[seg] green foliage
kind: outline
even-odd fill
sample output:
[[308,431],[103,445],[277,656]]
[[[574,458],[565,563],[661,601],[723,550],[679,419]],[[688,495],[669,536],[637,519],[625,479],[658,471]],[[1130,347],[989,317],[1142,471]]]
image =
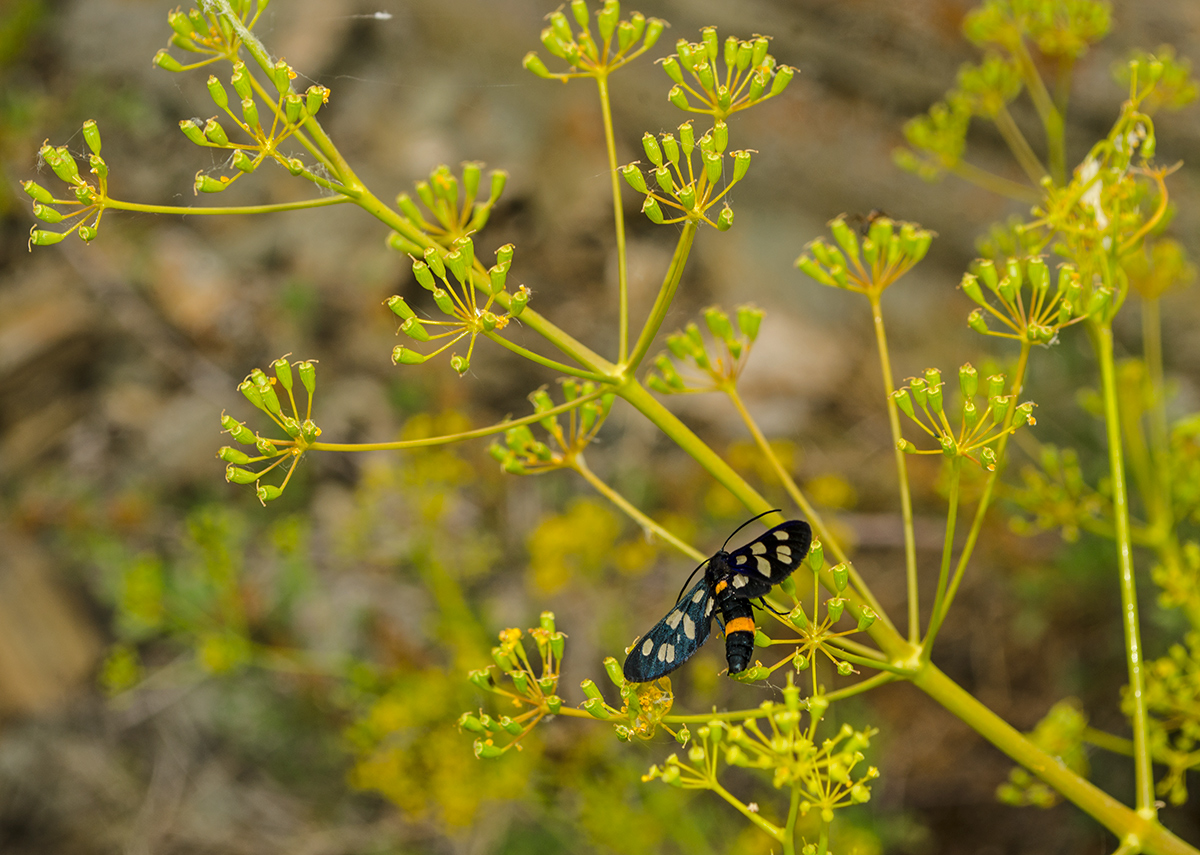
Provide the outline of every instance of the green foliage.
[[[613,193],[619,291],[615,352],[604,356],[530,307],[530,289],[509,286],[516,247],[506,243],[486,268],[474,246],[505,186],[505,172],[492,171],[484,200],[482,165],[468,160],[458,176],[442,165],[389,206],[358,177],[315,117],[332,93],[322,85],[295,92],[296,70],[270,55],[253,31],[266,2],[219,0],[169,15],[172,48],[197,58],[187,66],[164,48],[154,61],[172,73],[229,61],[229,86],[210,75],[207,91],[240,142],[217,121],[179,123],[191,143],[230,152],[222,174],[197,173],[195,192],[218,193],[271,160],[330,195],[287,205],[205,210],[209,213],[257,213],[351,203],[388,228],[387,246],[412,257],[413,276],[445,321],[395,295],[385,301],[407,338],[436,350],[395,347],[391,360],[406,372],[467,339],[450,366],[465,377],[479,349],[496,345],[563,376],[560,404],[545,386],[528,395],[534,412],[473,430],[459,413],[415,416],[397,441],[354,445],[327,442],[313,419],[316,362],[278,360],[249,374],[237,389],[283,435],[269,438],[227,415],[221,425],[240,446],[219,449],[229,482],[253,485],[262,504],[281,497],[304,455],[321,452],[404,451],[403,462],[369,467],[354,496],[356,515],[339,534],[343,554],[387,566],[428,596],[431,616],[421,642],[343,650],[336,662],[316,655],[292,614],[311,579],[306,526],[293,518],[255,526],[227,508],[205,507],[190,516],[181,550],[140,551],[107,541],[118,639],[101,674],[110,691],[131,691],[154,678],[138,654],[155,642],[185,653],[193,679],[239,679],[257,671],[314,676],[345,717],[353,786],[381,792],[411,820],[468,826],[488,799],[529,799],[531,779],[588,768],[605,787],[584,788],[580,820],[606,846],[625,851],[670,839],[695,849],[678,801],[620,790],[614,782],[631,764],[597,747],[610,728],[621,744],[672,736],[681,748],[662,757],[641,780],[712,792],[788,853],[827,853],[838,811],[867,802],[879,770],[866,762],[873,726],[826,723],[831,705],[891,681],[909,680],[1023,764],[997,793],[1008,804],[1045,806],[1067,797],[1123,838],[1123,851],[1185,851],[1155,817],[1154,791],[1182,803],[1186,770],[1199,765],[1200,549],[1189,537],[1200,510],[1196,416],[1169,424],[1159,316],[1161,296],[1195,277],[1181,244],[1163,235],[1171,220],[1166,168],[1158,166],[1154,112],[1195,98],[1188,67],[1167,50],[1128,63],[1128,98],[1109,132],[1069,171],[1063,118],[1072,67],[1111,26],[1108,6],[1093,0],[989,0],[967,17],[963,32],[986,52],[981,63],[964,66],[946,98],[906,126],[900,165],[928,179],[950,172],[1031,205],[1029,218],[993,230],[959,287],[977,306],[964,320],[971,329],[1018,349],[1011,368],[983,377],[968,361],[948,396],[937,368],[896,387],[880,297],[926,257],[935,234],[919,225],[872,214],[859,230],[838,216],[795,262],[817,283],[866,298],[878,351],[905,534],[906,635],[859,575],[850,553],[795,481],[785,447],[765,437],[737,389],[766,314],[748,303],[730,315],[715,306],[671,336],[648,374],[644,362],[671,308],[701,225],[730,229],[729,190],[747,175],[752,150],[731,148],[729,116],[781,94],[795,72],[769,55],[767,37],[719,39],[712,27],[662,61],[674,107],[713,118],[699,136],[692,123],[640,138],[652,170],[618,165],[607,78],[654,45],[666,24],[606,1],[594,14],[582,0],[550,14],[541,44],[568,69],[554,72],[532,51],[523,65],[541,79],[596,82]],[[578,694],[559,685],[568,644],[550,611],[530,630],[503,628],[487,659],[493,620],[471,584],[501,562],[498,546],[454,517],[454,505],[478,478],[479,465],[448,448],[467,439],[497,437],[490,454],[505,474],[575,473],[609,504],[582,499],[537,524],[527,544],[530,586],[542,597],[582,580],[601,588],[615,570],[635,573],[667,545],[696,563],[707,555],[593,472],[584,459],[620,398],[698,464],[721,490],[756,515],[769,516],[771,505],[734,467],[648,392],[721,392],[752,436],[756,475],[777,485],[819,534],[796,576],[760,600],[768,627],[754,632],[758,648],[785,647],[784,656],[736,675],[743,684],[785,675],[777,697],[751,709],[680,713],[670,679],[629,684],[615,655],[602,658],[608,685],[586,676]],[[1129,677],[1123,708],[1134,735],[1130,742],[1092,730],[1078,707],[1063,701],[1026,737],[952,683],[932,662],[935,643],[974,554],[993,497],[1001,492],[1019,509],[1018,530],[1060,528],[1067,540],[1094,534],[1113,539]],[[1082,461],[1078,451],[1044,445],[1017,489],[1001,485],[1011,435],[1034,422],[1031,402],[1019,402],[1032,359],[1046,359],[1074,327],[1086,332],[1098,368],[1093,410],[1103,427],[1108,459]],[[30,245],[51,245],[73,233],[90,242],[107,208],[183,214],[193,209],[134,204],[110,198],[97,125],[82,128],[93,179],[85,179],[69,149],[44,145],[39,154],[74,198],[25,182],[35,217],[62,230],[32,229]],[[620,177],[642,196],[650,222],[675,226],[676,249],[652,305],[639,320],[631,317]],[[922,599],[907,454],[943,455],[947,522],[936,587]],[[1164,658],[1144,664],[1134,576],[1134,545],[1152,552],[1163,606],[1181,609],[1194,630]],[[1134,757],[1135,808],[1121,805],[1089,784],[1085,742]],[[986,173],[965,160],[971,119],[992,122],[1027,181]],[[1142,358],[1116,363],[1113,324],[1133,293],[1142,300]],[[1012,120],[1008,105],[1028,96],[1046,135],[1041,155]],[[730,774],[749,775],[770,802],[764,809],[727,785]],[[963,459],[987,472],[976,496],[964,497]],[[549,356],[507,338],[518,319]],[[610,504],[634,521],[641,537],[626,541]],[[976,507],[964,541],[958,540],[958,515],[969,499]],[[589,733],[567,749],[547,747],[564,733]],[[905,437],[915,422],[929,449]],[[276,468],[287,469],[279,484],[261,483]],[[1151,759],[1169,768],[1156,783]]]

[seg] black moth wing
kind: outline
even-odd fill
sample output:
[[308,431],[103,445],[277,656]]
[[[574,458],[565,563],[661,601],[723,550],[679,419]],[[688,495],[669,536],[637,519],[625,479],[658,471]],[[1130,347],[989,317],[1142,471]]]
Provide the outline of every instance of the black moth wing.
[[715,601],[707,579],[702,578],[676,604],[667,615],[637,641],[628,655],[623,667],[624,677],[631,682],[647,682],[663,676],[677,669],[701,647],[709,636]]
[[729,553],[727,561],[730,573],[728,577],[729,589],[734,596],[747,599],[765,595],[773,587],[788,577],[800,564],[808,553],[812,537],[811,529],[808,523],[800,520],[792,520],[775,527],[753,541]]

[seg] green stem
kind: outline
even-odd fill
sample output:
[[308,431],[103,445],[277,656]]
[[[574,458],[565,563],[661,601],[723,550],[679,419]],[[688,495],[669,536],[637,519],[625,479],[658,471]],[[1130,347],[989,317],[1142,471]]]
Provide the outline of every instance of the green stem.
[[780,828],[764,819],[732,795],[713,778],[711,782],[711,789],[736,809],[756,826],[773,839],[786,845],[783,832]]
[[608,376],[596,372],[572,367],[540,355],[510,341],[493,331],[489,332],[485,331],[484,335],[491,340],[530,361],[564,374],[603,383],[612,382]]
[[927,664],[911,679],[915,685],[982,735],[1010,757],[1035,774],[1107,828],[1121,840],[1134,833],[1142,843],[1142,851],[1155,855],[1197,855],[1197,850],[1160,825],[1155,818],[1132,810],[1069,769],[1057,758],[1045,752],[951,680],[933,664]]
[[347,197],[341,195],[287,203],[247,206],[201,207],[155,205],[121,201],[109,198],[104,200],[102,207],[106,209],[189,216],[200,215],[227,215],[275,213],[324,207],[355,201]]
[[833,553],[837,560],[847,564],[852,582],[880,619],[891,624],[891,620],[858,573],[838,540],[784,467],[750,413],[737,391],[735,382],[731,380],[720,387],[730,399],[750,432],[759,450],[767,460],[778,479],[794,502],[802,511],[815,530],[823,546]]
[[[982,527],[990,502],[994,488],[1006,460],[1005,453],[1011,433],[1005,431],[996,446],[996,468],[990,472],[986,482],[952,580],[942,604],[940,617],[936,612],[934,616],[940,623],[948,612],[964,575]],[[1022,340],[1020,353],[1014,374],[1012,390],[1012,397],[1005,415],[1004,425],[1006,429],[1011,425],[1020,394],[1023,388],[1023,379],[1027,368],[1031,345],[1027,341]]]
[[586,464],[582,454],[576,454],[572,460],[571,468],[578,472],[590,485],[625,513],[646,531],[650,531],[688,557],[698,562],[704,561],[707,557],[689,544],[681,540],[646,515],[619,493],[593,473]]
[[961,160],[946,167],[948,171],[967,181],[999,195],[1025,203],[1036,204],[1041,198],[1041,193],[1035,188],[1000,176]]
[[1092,336],[1100,366],[1109,456],[1120,587],[1129,679],[1129,694],[1133,707],[1132,724],[1135,747],[1134,759],[1136,803],[1139,814],[1152,820],[1156,814],[1150,751],[1148,739],[1148,718],[1144,690],[1143,657],[1130,534],[1129,514],[1113,357],[1113,342],[1111,325],[1105,322],[1089,322],[1088,328]]
[[795,855],[795,845],[796,823],[799,813],[799,806],[801,794],[800,783],[797,781],[792,784],[789,802],[789,812],[782,842],[784,855]]
[[922,647],[922,657],[926,660],[930,657],[933,645],[945,615],[944,603],[948,587],[958,508],[961,477],[962,457],[956,455],[951,462],[947,518],[942,557],[937,588],[930,621]]
[[905,544],[906,583],[908,602],[908,640],[915,645],[919,637],[919,597],[913,516],[905,453],[900,449],[901,433],[898,408],[892,396],[894,385],[879,293],[870,290],[867,295],[870,301],[890,426],[892,435],[893,451],[897,470]]
[[1027,176],[1034,185],[1038,185],[1042,179],[1047,173],[1036,154],[1018,127],[1007,109],[1002,107],[992,118],[998,130]]
[[623,363],[627,368],[628,373],[632,374],[645,356],[665,318],[677,289],[697,230],[697,224],[689,220],[684,225],[668,271],[634,349],[627,362]]
[[598,87],[611,180],[618,266],[619,302],[619,339],[618,362],[624,365],[628,352],[629,319],[626,241],[621,194],[621,181],[616,158],[616,149],[607,79],[607,75],[597,75],[595,79]]
[[486,427],[454,434],[417,439],[375,443],[336,443],[314,442],[306,447],[311,450],[353,452],[384,450],[400,450],[443,445],[502,433],[510,428],[535,423],[552,416],[568,412],[589,401],[597,399],[610,391],[606,389],[602,389],[539,413],[516,419],[508,419]]
[[1065,128],[1063,116],[1046,86],[1023,40],[1017,43],[1014,54],[1032,101],[1045,129],[1050,174],[1056,185],[1061,187],[1065,182]]

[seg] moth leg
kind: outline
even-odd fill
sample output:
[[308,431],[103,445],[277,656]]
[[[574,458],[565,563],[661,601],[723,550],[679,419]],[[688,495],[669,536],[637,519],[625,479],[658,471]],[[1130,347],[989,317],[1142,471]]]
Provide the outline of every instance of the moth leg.
[[784,617],[788,614],[777,610],[764,600],[766,598],[759,597],[759,602],[762,608],[771,612],[778,616]]

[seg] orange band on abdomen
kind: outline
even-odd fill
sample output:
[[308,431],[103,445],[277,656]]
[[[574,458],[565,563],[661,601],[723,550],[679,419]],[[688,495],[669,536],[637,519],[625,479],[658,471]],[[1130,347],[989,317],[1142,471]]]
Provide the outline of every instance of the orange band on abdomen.
[[727,622],[725,629],[726,635],[740,631],[747,631],[753,633],[755,630],[755,623],[751,617],[739,617]]
[[717,582],[714,588],[714,594],[719,594],[728,587],[728,583],[724,580],[720,580],[722,581]]

